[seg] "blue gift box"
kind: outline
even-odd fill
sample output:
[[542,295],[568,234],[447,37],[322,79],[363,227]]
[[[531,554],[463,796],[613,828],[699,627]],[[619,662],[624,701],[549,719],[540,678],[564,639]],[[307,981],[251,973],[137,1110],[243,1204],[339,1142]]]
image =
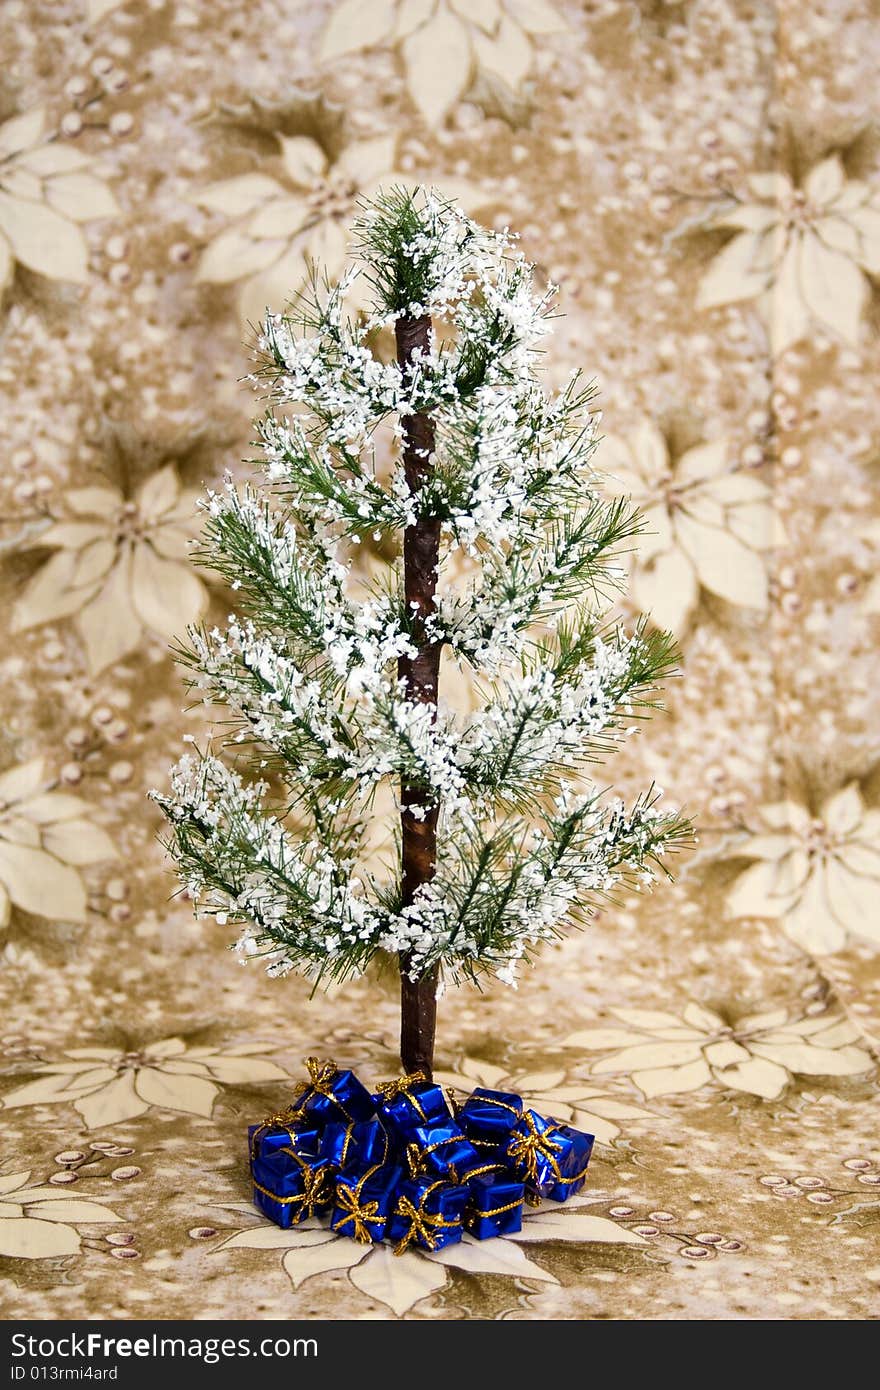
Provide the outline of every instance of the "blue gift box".
[[415,1072],[380,1086],[374,1098],[379,1116],[393,1138],[402,1143],[415,1127],[435,1124],[453,1119],[446,1099],[440,1086],[426,1081],[423,1073]]
[[450,1178],[456,1183],[460,1181],[462,1174],[477,1167],[481,1161],[480,1155],[475,1147],[466,1139],[458,1125],[452,1119],[442,1123],[429,1126],[417,1126],[411,1132],[406,1154],[412,1177],[427,1176],[439,1178]]
[[496,1236],[512,1234],[521,1230],[525,1188],[523,1182],[514,1178],[505,1170],[493,1164],[496,1170],[492,1175],[474,1177],[468,1181],[469,1199],[464,1218],[464,1227],[471,1234],[481,1240]]
[[476,1088],[458,1112],[457,1119],[463,1131],[470,1140],[488,1141],[496,1144],[506,1142],[513,1126],[522,1119],[523,1109],[522,1099],[518,1094]]
[[326,1160],[305,1157],[290,1148],[254,1158],[251,1165],[254,1204],[269,1218],[284,1229],[300,1223],[305,1218],[326,1213],[333,1199],[332,1167]]
[[393,1214],[388,1224],[387,1233],[390,1240],[396,1242],[395,1254],[402,1254],[411,1243],[425,1250],[435,1250],[460,1241],[462,1236],[462,1221],[469,1198],[468,1188],[463,1185],[451,1185],[440,1179],[434,1180],[414,1178],[403,1182],[400,1186]]
[[266,1157],[285,1148],[292,1148],[305,1157],[315,1158],[319,1156],[321,1143],[321,1132],[319,1127],[303,1119],[297,1111],[292,1109],[269,1116],[261,1124],[248,1126],[249,1152],[251,1159],[260,1156]]
[[333,1062],[320,1063],[315,1057],[308,1057],[306,1061],[310,1079],[295,1103],[296,1110],[312,1121],[323,1125],[331,1121],[358,1122],[372,1118],[375,1112],[375,1105],[368,1091],[350,1070],[339,1071]]
[[362,1168],[387,1162],[390,1154],[390,1142],[387,1132],[376,1118],[358,1123],[331,1122],[325,1127],[321,1143],[320,1153],[339,1170],[351,1166]]
[[365,1243],[378,1243],[384,1239],[387,1222],[393,1210],[402,1175],[400,1167],[395,1164],[374,1164],[361,1171],[350,1171],[337,1175],[331,1229]]
[[545,1118],[528,1109],[512,1131],[506,1150],[506,1159],[514,1175],[523,1181],[530,1192],[557,1201],[565,1201],[584,1185],[594,1137],[552,1119]]

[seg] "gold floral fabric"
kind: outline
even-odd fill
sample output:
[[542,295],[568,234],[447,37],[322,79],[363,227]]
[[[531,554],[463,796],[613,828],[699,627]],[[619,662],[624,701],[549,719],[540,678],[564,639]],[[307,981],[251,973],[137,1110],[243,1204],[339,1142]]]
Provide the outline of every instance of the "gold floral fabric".
[[[551,0],[7,0],[0,11],[0,215],[3,643],[0,760],[0,1129],[0,1298],[6,1318],[868,1318],[880,1308],[876,1043],[880,1034],[880,785],[877,732],[880,505],[876,443],[880,242],[876,77],[880,35],[868,0]],[[660,714],[606,772],[625,794],[652,779],[696,818],[700,842],[653,897],[602,904],[589,931],[546,953],[516,991],[448,992],[440,1002],[438,1064],[444,1084],[501,1086],[598,1136],[587,1188],[569,1203],[529,1210],[520,1236],[426,1252],[365,1248],[312,1223],[282,1233],[255,1212],[248,1192],[245,1127],[284,1103],[308,1053],[328,1054],[375,1082],[396,1072],[394,982],[372,978],[311,999],[306,984],[239,968],[219,927],[195,923],[164,862],[148,791],[205,723],[189,709],[168,646],[191,620],[224,616],[234,598],[187,561],[196,492],[250,453],[247,324],[300,287],[312,258],[338,271],[357,198],[399,180],[436,184],[485,222],[517,228],[526,254],[562,288],[562,311],[546,362],[555,383],[581,365],[600,385],[608,488],[637,496],[651,528],[631,557],[624,620],[649,611],[681,639],[682,673]]]

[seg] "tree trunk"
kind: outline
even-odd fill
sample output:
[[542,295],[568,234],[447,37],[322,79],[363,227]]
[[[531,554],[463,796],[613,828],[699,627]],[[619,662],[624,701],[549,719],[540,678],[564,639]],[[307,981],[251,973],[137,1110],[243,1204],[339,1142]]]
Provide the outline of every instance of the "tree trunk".
[[[408,698],[437,706],[440,644],[425,639],[424,622],[434,612],[439,552],[440,520],[420,520],[404,532],[403,549],[405,602],[418,655],[399,658],[398,677],[406,683]],[[422,1070],[430,1077],[432,1071],[436,1013],[437,967],[415,981],[408,979],[408,959],[401,955],[401,1059],[406,1072]],[[402,867],[402,906],[410,906],[419,887],[433,878],[436,867],[436,833],[439,808],[435,805],[422,819],[415,818],[409,807],[424,805],[424,788],[403,783],[401,789]],[[431,416],[419,413],[404,418],[403,459],[406,482],[411,493],[419,492],[431,474],[435,435]],[[419,349],[426,354],[430,351],[431,317],[403,317],[396,324],[397,361],[403,370]]]
[[422,1072],[430,1080],[432,1075],[436,1017],[436,993],[438,978],[438,970],[436,966],[431,969],[417,981],[410,980],[405,972],[405,960],[401,958],[401,1024],[400,1047],[402,1065],[405,1073]]

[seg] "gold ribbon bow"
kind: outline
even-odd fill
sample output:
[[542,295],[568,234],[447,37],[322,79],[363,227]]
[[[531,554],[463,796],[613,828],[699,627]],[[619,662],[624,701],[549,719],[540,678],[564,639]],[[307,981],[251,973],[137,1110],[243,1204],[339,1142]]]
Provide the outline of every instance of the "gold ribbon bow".
[[563,1144],[552,1141],[551,1134],[563,1128],[560,1124],[553,1122],[542,1132],[538,1130],[531,1113],[527,1110],[522,1117],[528,1128],[528,1133],[513,1133],[506,1154],[514,1163],[524,1165],[524,1180],[529,1183],[537,1178],[537,1161],[539,1155],[549,1163],[557,1180],[561,1181],[562,1177],[556,1155],[563,1151]]
[[445,1088],[447,1100],[452,1114],[456,1119],[463,1108],[465,1102],[459,1099],[456,1088],[448,1086]]
[[406,1146],[405,1157],[409,1172],[411,1178],[417,1178],[424,1175],[427,1171],[426,1159],[424,1154],[417,1143],[412,1143]]
[[317,1169],[304,1165],[302,1169],[302,1174],[304,1187],[300,1199],[302,1203],[301,1218],[314,1216],[318,1207],[326,1204],[331,1194],[328,1187],[329,1177],[329,1169],[325,1167]]
[[416,1110],[423,1121],[427,1122],[427,1117],[417,1097],[411,1094],[412,1088],[427,1081],[427,1074],[421,1069],[401,1076],[394,1080],[380,1084],[377,1089],[377,1093],[382,1096],[383,1100],[386,1104],[401,1096],[405,1096]]
[[395,1247],[394,1255],[402,1255],[414,1240],[421,1239],[427,1249],[434,1250],[437,1246],[438,1237],[436,1232],[443,1229],[455,1229],[460,1223],[452,1221],[447,1221],[440,1215],[427,1212],[424,1208],[424,1203],[434,1188],[442,1184],[432,1184],[422,1195],[417,1208],[405,1195],[399,1196],[395,1213],[402,1216],[410,1222],[409,1228]]
[[330,1196],[328,1188],[329,1170],[326,1166],[315,1171],[294,1149],[284,1148],[279,1151],[288,1154],[299,1165],[303,1184],[303,1191],[290,1196],[281,1196],[260,1184],[252,1178],[253,1187],[276,1203],[282,1206],[301,1204],[301,1208],[293,1220],[293,1224],[298,1224],[306,1217],[312,1217],[319,1206],[326,1204]]
[[332,1083],[339,1072],[335,1062],[331,1060],[322,1062],[312,1055],[304,1060],[309,1074],[309,1079],[300,1083],[294,1097],[296,1115],[301,1115],[304,1111],[304,1102],[313,1095],[318,1094],[332,1101],[348,1122],[354,1122],[352,1117],[333,1090]]
[[382,1083],[378,1086],[377,1090],[387,1102],[401,1095],[408,1095],[408,1090],[417,1084],[425,1083],[427,1079],[426,1073],[420,1069],[401,1076],[394,1080]]
[[301,1117],[301,1112],[293,1104],[284,1111],[277,1112],[265,1118],[254,1132],[251,1142],[251,1159],[256,1158],[258,1142],[262,1134],[273,1128],[280,1128],[286,1131],[292,1145],[296,1144],[296,1137],[292,1131],[293,1122]]
[[336,1064],[331,1060],[324,1062],[310,1055],[305,1061],[310,1079],[297,1082],[289,1112],[297,1118],[303,1115],[303,1102],[314,1092],[333,1100],[337,1099],[329,1086],[337,1072]]
[[356,1240],[363,1243],[372,1243],[372,1237],[368,1229],[369,1224],[381,1225],[383,1220],[379,1212],[378,1200],[374,1200],[360,1205],[360,1182],[354,1190],[340,1184],[337,1188],[336,1204],[348,1213],[332,1223],[333,1229],[340,1233],[349,1222],[353,1222],[353,1235]]
[[336,1099],[330,1085],[337,1073],[336,1063],[331,1060],[322,1063],[314,1055],[304,1059],[309,1075],[309,1087],[316,1092],[332,1100]]

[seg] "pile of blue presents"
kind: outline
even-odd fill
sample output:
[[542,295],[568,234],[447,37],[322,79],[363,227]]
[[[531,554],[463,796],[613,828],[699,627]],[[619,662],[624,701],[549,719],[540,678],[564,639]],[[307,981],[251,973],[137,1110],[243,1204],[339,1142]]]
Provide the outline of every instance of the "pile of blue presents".
[[521,1229],[524,1202],[539,1203],[543,1197],[563,1203],[584,1185],[594,1137],[525,1107],[520,1095],[478,1088],[462,1103],[450,1102],[440,1086],[415,1073],[383,1085],[372,1095],[352,1072],[308,1058],[309,1077],[288,1109],[249,1128],[249,1148],[255,1205],[283,1229],[313,1217],[327,1218],[333,1230],[362,1242],[391,1241],[399,1254],[411,1246],[433,1251],[459,1241],[465,1231],[478,1239],[514,1234]]

